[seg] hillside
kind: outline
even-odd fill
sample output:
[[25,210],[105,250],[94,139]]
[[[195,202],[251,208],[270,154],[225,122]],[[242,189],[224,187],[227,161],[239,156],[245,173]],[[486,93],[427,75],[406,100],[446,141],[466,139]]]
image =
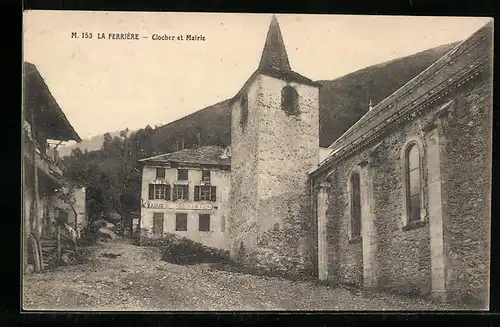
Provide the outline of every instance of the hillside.
[[[319,104],[320,110],[320,147],[327,147],[361,117],[368,109],[370,98],[375,105],[417,75],[459,43],[453,43],[434,48],[409,56],[365,68],[333,80],[316,81],[321,84]],[[155,154],[171,152],[181,148],[190,148],[205,145],[213,145],[226,146],[230,144],[231,135],[230,131],[231,115],[228,99],[203,109],[163,126],[156,128],[152,137],[152,146]],[[97,135],[61,152],[64,154],[70,154],[72,148],[78,147],[82,150],[94,151],[100,149],[103,141],[103,135]],[[111,136],[119,135],[117,131]]]
[[[318,81],[323,86],[320,90],[320,146],[327,147],[351,126],[367,111],[370,97],[374,105],[384,99],[417,75],[459,43],[453,43],[434,48],[412,55],[363,69],[330,81],[326,80]],[[230,109],[228,105],[229,99],[206,108],[156,129],[153,138],[153,147],[158,153],[176,150],[175,141],[184,138],[184,146],[189,147],[199,145],[216,145],[225,146],[230,144]]]
[[434,48],[412,55],[363,69],[331,81],[317,81],[323,86],[320,90],[320,146],[327,147],[339,137],[362,116],[368,111],[370,97],[374,106],[424,70],[459,43],[453,43]]
[[[100,134],[87,139],[82,140],[82,142],[66,147],[61,147],[58,149],[61,157],[65,157],[70,155],[72,150],[76,148],[80,148],[84,152],[85,148],[88,152],[93,151],[100,150],[103,143],[104,138],[104,134]],[[113,137],[119,135],[119,132],[113,132],[109,134]]]

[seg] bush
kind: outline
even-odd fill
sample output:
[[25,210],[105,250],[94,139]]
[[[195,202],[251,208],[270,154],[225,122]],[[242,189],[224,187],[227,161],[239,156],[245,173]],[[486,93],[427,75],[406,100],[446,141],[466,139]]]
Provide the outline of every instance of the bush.
[[172,234],[166,234],[163,238],[155,239],[143,239],[139,241],[139,245],[146,246],[153,246],[161,248],[162,254],[162,260],[172,263],[183,265],[205,263],[225,263],[230,261],[229,255],[229,251],[227,251],[206,246],[198,242],[193,241],[189,239]]

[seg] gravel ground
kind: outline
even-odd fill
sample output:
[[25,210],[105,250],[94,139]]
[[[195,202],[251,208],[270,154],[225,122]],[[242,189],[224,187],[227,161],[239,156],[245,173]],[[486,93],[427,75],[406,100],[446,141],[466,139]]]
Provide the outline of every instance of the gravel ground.
[[[25,275],[23,283],[23,309],[28,310],[102,311],[181,311],[274,310],[325,310],[329,311],[360,310],[434,310],[459,309],[429,302],[423,299],[418,299],[389,294],[380,294],[368,296],[357,295],[344,288],[333,288],[309,282],[300,282],[215,270],[205,265],[179,266],[162,261],[158,249],[132,245],[125,241],[115,241],[93,246],[91,261],[82,265],[61,267],[43,274]],[[101,255],[109,253],[120,255],[113,258]]]

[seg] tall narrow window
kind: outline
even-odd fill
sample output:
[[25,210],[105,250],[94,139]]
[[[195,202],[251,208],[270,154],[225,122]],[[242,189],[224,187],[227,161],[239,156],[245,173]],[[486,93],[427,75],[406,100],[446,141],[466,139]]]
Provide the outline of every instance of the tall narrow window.
[[412,222],[420,220],[421,202],[421,179],[420,158],[418,146],[415,144],[411,144],[407,149],[406,155],[407,179],[406,191],[407,197],[407,208],[408,222]]
[[296,89],[291,86],[285,86],[282,90],[281,95],[281,99],[282,109],[288,114],[298,114],[299,110],[298,105],[298,100],[299,96],[297,91],[296,90]]
[[240,124],[243,128],[247,123],[248,117],[248,98],[247,94],[244,94],[241,99],[240,108]]
[[360,179],[359,174],[355,172],[351,176],[351,181],[350,179],[351,187],[351,238],[357,237],[361,235],[361,204],[360,183]]

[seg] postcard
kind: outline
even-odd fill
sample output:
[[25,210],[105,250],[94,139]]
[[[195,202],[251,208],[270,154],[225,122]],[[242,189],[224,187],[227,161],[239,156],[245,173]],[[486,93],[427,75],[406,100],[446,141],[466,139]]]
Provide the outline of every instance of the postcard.
[[24,11],[22,163],[22,308],[26,311],[352,311],[489,310],[491,220],[493,76],[493,18],[483,17],[449,17],[289,14],[51,11]]

